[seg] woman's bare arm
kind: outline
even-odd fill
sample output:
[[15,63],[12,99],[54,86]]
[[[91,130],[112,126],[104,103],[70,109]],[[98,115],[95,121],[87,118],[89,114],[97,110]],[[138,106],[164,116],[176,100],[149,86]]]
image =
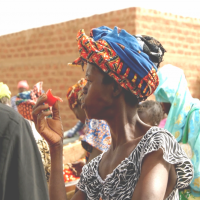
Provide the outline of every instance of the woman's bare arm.
[[86,200],[87,199],[87,195],[83,192],[79,190],[77,190],[77,191],[74,195],[71,200]]
[[63,144],[51,147],[50,146],[51,164],[50,182],[49,185],[49,192],[50,200],[65,200],[67,199],[65,187],[63,176],[63,156],[62,151],[63,153],[63,147],[62,145]]
[[162,200],[166,198],[168,194],[166,194],[167,187],[169,179],[169,173],[171,166],[171,164],[167,163],[163,158],[163,152],[160,148],[159,150],[151,153],[145,156],[145,157],[142,164],[141,174],[133,194],[132,200]]

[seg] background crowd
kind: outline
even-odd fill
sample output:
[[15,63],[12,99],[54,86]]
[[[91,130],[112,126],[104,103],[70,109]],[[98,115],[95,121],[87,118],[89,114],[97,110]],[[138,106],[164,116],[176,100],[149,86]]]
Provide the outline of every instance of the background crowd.
[[[86,36],[82,29],[77,35],[80,52],[80,57],[72,63],[82,65],[87,61],[102,70],[98,73],[105,73],[104,83],[109,86],[113,80],[121,87],[123,92],[116,94],[117,98],[123,93],[126,104],[135,108],[133,119],[137,115],[140,129],[151,130],[145,135],[150,146],[157,145],[151,142],[157,139],[165,141],[161,144],[163,151],[163,158],[169,164],[174,166],[177,177],[171,190],[165,198],[169,200],[186,199],[200,199],[200,125],[200,101],[191,96],[183,70],[170,64],[165,65],[157,71],[165,50],[159,42],[147,36],[133,36],[122,31],[123,37],[127,39],[129,43],[123,41],[123,38],[117,37],[117,33],[121,33],[121,29],[111,30],[105,27],[92,30],[90,37]],[[58,120],[57,108],[47,106],[43,103],[38,104],[46,94],[42,88],[43,82],[39,82],[30,88],[26,80],[18,82],[18,94],[11,94],[7,84],[0,82],[0,119],[2,126],[0,133],[1,142],[0,167],[1,187],[0,194],[3,200],[11,199],[11,189],[15,192],[17,199],[49,199],[47,186],[52,172],[51,178],[57,185],[61,184],[53,172],[58,170],[54,165],[56,159],[51,149],[55,139],[53,134],[61,132],[55,130],[56,124],[52,120]],[[83,106],[91,81],[86,75],[86,79],[83,78],[68,89],[66,95],[70,108],[78,120],[76,126],[62,134],[64,138],[70,138],[80,133],[81,144],[86,151],[86,163],[82,162],[72,163],[72,167],[81,178],[77,186],[78,190],[74,198],[83,198],[82,192],[91,198],[105,199],[108,191],[116,190],[116,197],[130,195],[134,195],[133,188],[125,187],[122,191],[118,191],[116,186],[113,182],[117,175],[116,170],[112,177],[106,176],[105,181],[98,175],[91,175],[89,171],[96,171],[95,164],[100,162],[106,156],[105,151],[109,153],[113,146],[114,138],[113,129],[108,122],[110,120],[100,112],[107,112],[107,106],[103,106],[94,97],[90,105],[94,109],[95,100],[102,107],[97,118],[88,105],[84,110]],[[49,127],[53,132],[51,138],[38,133],[43,133],[40,126],[45,114],[46,121],[44,127],[45,135]],[[131,171],[129,167],[120,166],[118,174],[123,176],[123,169]],[[51,200],[55,195],[52,182],[49,187]],[[93,178],[102,186],[90,188],[94,183]],[[158,151],[159,147],[154,149],[148,149],[144,156],[150,152]],[[152,94],[156,97],[154,101],[146,99]],[[104,58],[109,56],[109,61],[102,60],[102,53]],[[39,106],[43,108],[43,114],[39,113]],[[137,48],[140,50],[135,52],[128,50]],[[32,114],[33,110],[37,114],[38,118]],[[157,127],[166,129],[167,133],[163,131]],[[160,135],[153,138],[157,131]],[[109,31],[114,31],[107,38]],[[106,184],[111,185],[111,189],[107,188]],[[117,92],[119,86],[114,85]],[[12,143],[8,145],[8,140],[12,140]],[[142,145],[138,140],[137,146]],[[119,74],[124,70],[124,75]],[[107,92],[102,95],[107,97]],[[134,106],[130,104],[135,101]],[[94,116],[90,118],[89,113]],[[120,103],[116,101],[114,105]],[[131,92],[130,96],[127,91]],[[104,184],[107,179],[108,183]]]

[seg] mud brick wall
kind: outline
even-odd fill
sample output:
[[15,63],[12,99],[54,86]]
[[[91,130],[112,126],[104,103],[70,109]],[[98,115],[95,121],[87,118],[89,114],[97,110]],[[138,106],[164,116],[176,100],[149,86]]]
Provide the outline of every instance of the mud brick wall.
[[61,111],[61,115],[63,122],[64,130],[71,128],[77,121],[74,115],[70,110],[65,97],[68,87],[76,83],[84,74],[80,67],[69,67],[67,63],[72,62],[78,55],[76,40],[77,31],[82,28],[89,34],[90,29],[96,27],[103,25],[111,27],[117,26],[125,29],[132,34],[145,34],[154,36],[162,43],[167,50],[164,61],[162,65],[170,63],[183,69],[185,73],[191,93],[195,97],[200,98],[200,88],[199,90],[200,81],[200,19],[186,18],[179,16],[147,9],[139,8],[129,8],[99,15],[95,15],[87,18],[78,19],[57,24],[23,31],[3,36],[0,37],[0,80],[8,85],[13,95],[17,94],[17,83],[21,80],[27,80],[31,88],[37,81],[44,81],[43,87],[45,91],[51,87],[54,95],[60,96],[64,99],[64,103],[60,104]]

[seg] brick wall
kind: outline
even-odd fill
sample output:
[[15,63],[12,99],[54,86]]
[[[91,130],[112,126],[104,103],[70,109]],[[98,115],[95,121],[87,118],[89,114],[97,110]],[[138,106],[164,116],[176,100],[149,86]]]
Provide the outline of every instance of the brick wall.
[[3,36],[0,37],[0,80],[8,84],[13,95],[17,93],[16,86],[19,80],[26,79],[31,87],[39,81],[43,80],[45,92],[49,88],[53,89],[53,94],[61,97],[65,100],[61,105],[61,116],[63,120],[64,129],[66,130],[73,126],[77,121],[74,115],[69,108],[65,97],[68,87],[76,83],[82,77],[84,77],[84,72],[79,68],[70,67],[66,64],[72,61],[78,56],[76,40],[77,31],[83,27],[88,34],[91,28],[103,25],[111,27],[118,26],[125,29],[132,34],[147,34],[156,37],[164,46],[167,50],[165,58],[164,64],[170,63],[183,69],[186,75],[191,93],[195,97],[200,98],[200,91],[199,87],[200,81],[199,73],[200,69],[200,19],[186,18],[166,13],[162,13],[157,11],[139,8],[129,8],[99,15],[95,15],[87,18],[78,19],[54,25],[41,27]]

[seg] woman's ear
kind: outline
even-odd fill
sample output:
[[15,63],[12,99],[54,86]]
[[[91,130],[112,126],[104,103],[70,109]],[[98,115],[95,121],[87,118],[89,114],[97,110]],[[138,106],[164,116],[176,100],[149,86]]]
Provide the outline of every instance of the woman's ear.
[[118,83],[114,82],[113,85],[113,97],[118,97],[122,92],[122,88]]

